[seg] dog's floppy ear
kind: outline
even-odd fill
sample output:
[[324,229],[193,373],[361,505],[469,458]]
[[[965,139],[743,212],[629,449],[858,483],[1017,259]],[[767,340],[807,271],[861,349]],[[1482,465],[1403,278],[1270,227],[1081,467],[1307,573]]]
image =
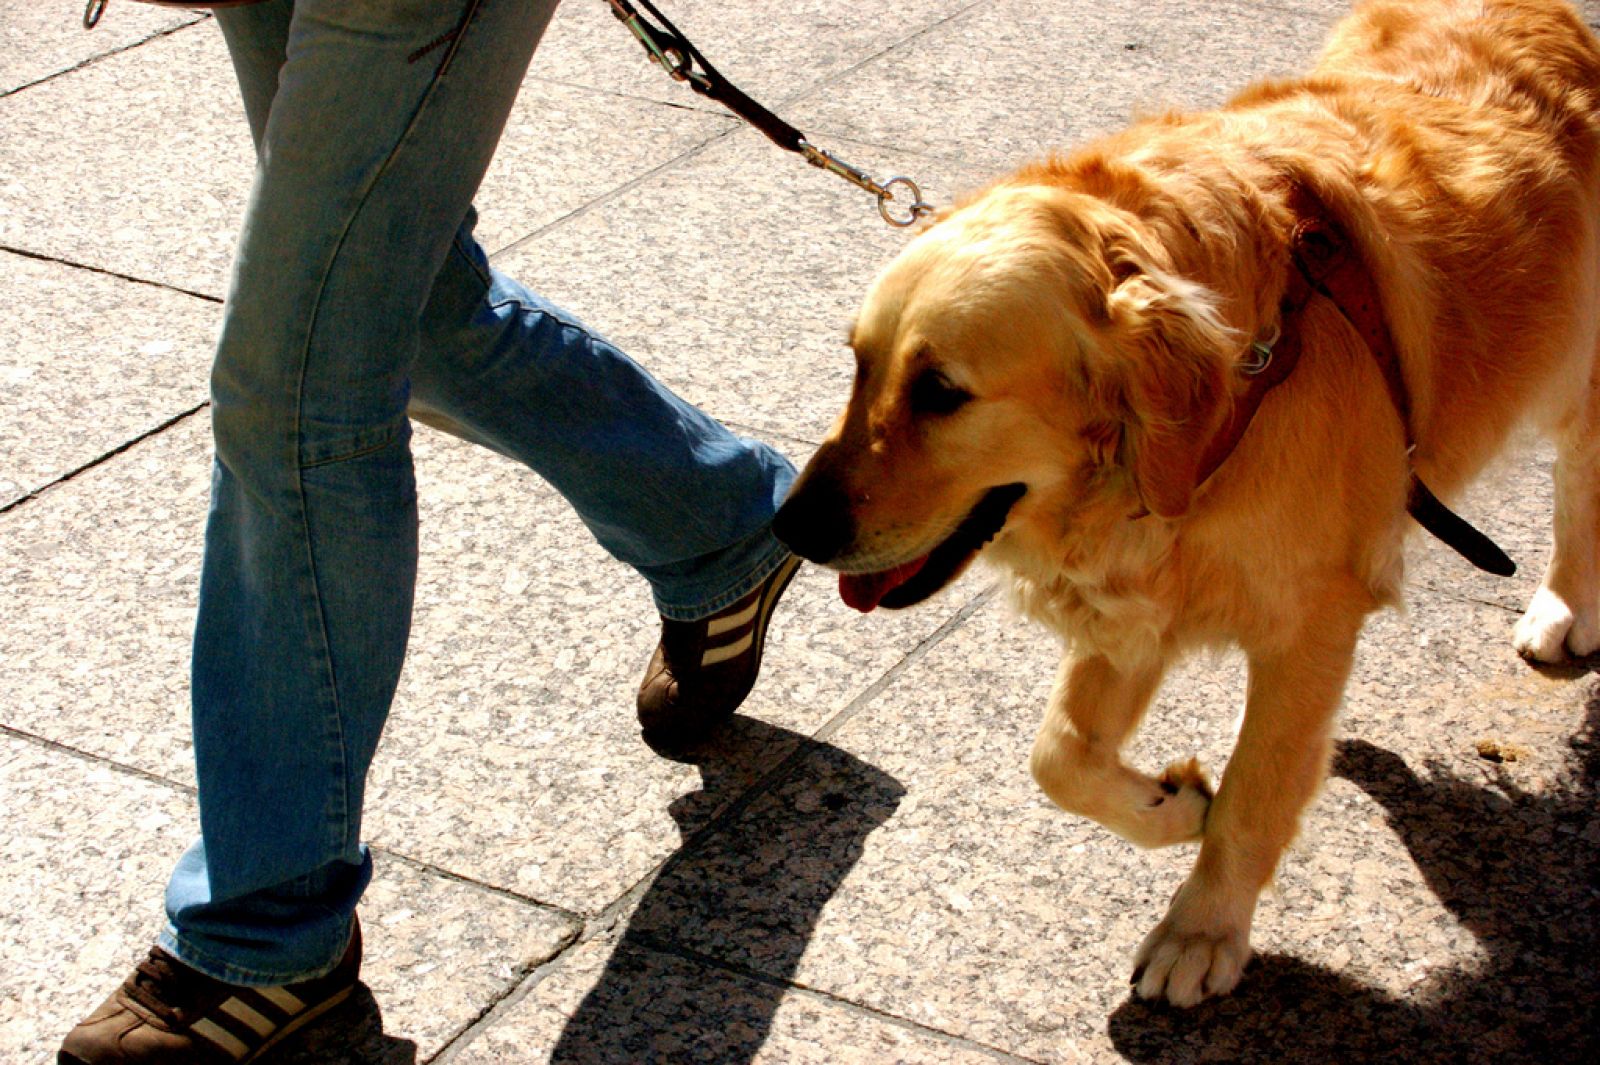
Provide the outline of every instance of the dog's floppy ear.
[[1228,408],[1227,376],[1236,337],[1218,316],[1216,297],[1207,288],[1150,267],[1132,254],[1122,253],[1110,262],[1115,285],[1105,304],[1116,351],[1109,374],[1117,392],[1123,429],[1121,460],[1130,473],[1144,507],[1160,517],[1175,518],[1188,511],[1206,446],[1220,427]]

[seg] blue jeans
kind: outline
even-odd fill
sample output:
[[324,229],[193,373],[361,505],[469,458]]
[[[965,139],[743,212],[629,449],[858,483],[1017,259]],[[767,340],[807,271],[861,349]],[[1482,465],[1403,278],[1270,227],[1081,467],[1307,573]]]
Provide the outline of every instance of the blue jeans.
[[372,862],[359,837],[365,777],[398,681],[409,630],[417,561],[416,494],[409,445],[411,415],[526,463],[566,496],[603,546],[650,581],[661,614],[684,621],[706,616],[750,591],[787,556],[768,528],[795,471],[776,451],[737,436],[675,396],[584,325],[495,271],[472,235],[472,202],[555,0],[275,0],[216,13],[235,63],[259,161],[234,265],[211,383],[216,456],[193,654],[192,698],[202,837],[180,860],[168,887],[164,947],[206,974],[240,984],[281,984],[325,973],[341,953]]

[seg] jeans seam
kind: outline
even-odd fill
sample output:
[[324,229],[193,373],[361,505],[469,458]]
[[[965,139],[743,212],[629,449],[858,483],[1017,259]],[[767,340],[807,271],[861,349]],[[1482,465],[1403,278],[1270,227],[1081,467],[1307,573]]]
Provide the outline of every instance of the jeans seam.
[[[303,421],[306,379],[312,346],[330,276],[346,246],[352,226],[413,132],[437,92],[444,66],[455,54],[460,40],[459,32],[440,70],[436,70],[409,119],[382,163],[377,167],[347,219],[324,267],[300,355],[299,376],[296,390],[294,426],[297,467],[293,475],[298,512],[297,517],[311,585],[303,604],[310,613],[307,630],[313,629],[320,635],[320,646],[311,650],[321,666],[322,684],[331,698],[332,745],[336,748],[337,774],[337,795],[329,795],[328,854],[342,853],[350,833],[352,802],[349,780],[349,746],[344,731],[325,609],[322,602],[301,470],[323,464],[322,459],[308,467],[298,464],[303,443]],[[463,30],[480,7],[483,0],[473,0],[457,30]]]
[[379,452],[392,445],[401,432],[398,425],[386,432],[381,439],[348,452],[342,452],[333,456],[299,464],[299,469],[304,471],[353,460]]

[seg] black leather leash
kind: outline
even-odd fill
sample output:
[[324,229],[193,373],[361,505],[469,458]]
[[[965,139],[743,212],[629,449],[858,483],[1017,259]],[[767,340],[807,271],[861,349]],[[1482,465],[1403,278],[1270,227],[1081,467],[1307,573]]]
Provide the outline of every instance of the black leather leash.
[[[630,0],[606,0],[616,18],[628,27],[652,59],[675,80],[687,83],[692,90],[733,112],[781,148],[799,154],[812,165],[839,176],[876,197],[880,214],[888,224],[904,228],[933,212],[933,207],[922,199],[920,188],[911,178],[899,175],[879,184],[868,173],[811,144],[800,130],[771,112],[722,76],[651,0],[639,0],[654,23],[641,15]],[[909,203],[899,201],[902,193],[908,197]]]

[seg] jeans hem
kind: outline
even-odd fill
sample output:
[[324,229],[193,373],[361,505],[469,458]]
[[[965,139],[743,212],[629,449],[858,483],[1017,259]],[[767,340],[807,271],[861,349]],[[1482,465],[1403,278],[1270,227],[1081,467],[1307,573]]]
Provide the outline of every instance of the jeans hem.
[[696,621],[710,616],[733,604],[748,594],[769,577],[792,555],[789,549],[774,539],[771,547],[752,568],[734,582],[732,589],[713,596],[710,600],[691,605],[669,603],[664,601],[659,594],[654,595],[656,608],[663,619],[682,622]]
[[174,926],[168,924],[158,937],[157,944],[184,964],[212,978],[232,985],[257,987],[282,986],[314,979],[327,975],[338,966],[349,943],[348,934],[337,955],[325,964],[313,968],[280,972],[267,972],[217,960],[180,935]]

